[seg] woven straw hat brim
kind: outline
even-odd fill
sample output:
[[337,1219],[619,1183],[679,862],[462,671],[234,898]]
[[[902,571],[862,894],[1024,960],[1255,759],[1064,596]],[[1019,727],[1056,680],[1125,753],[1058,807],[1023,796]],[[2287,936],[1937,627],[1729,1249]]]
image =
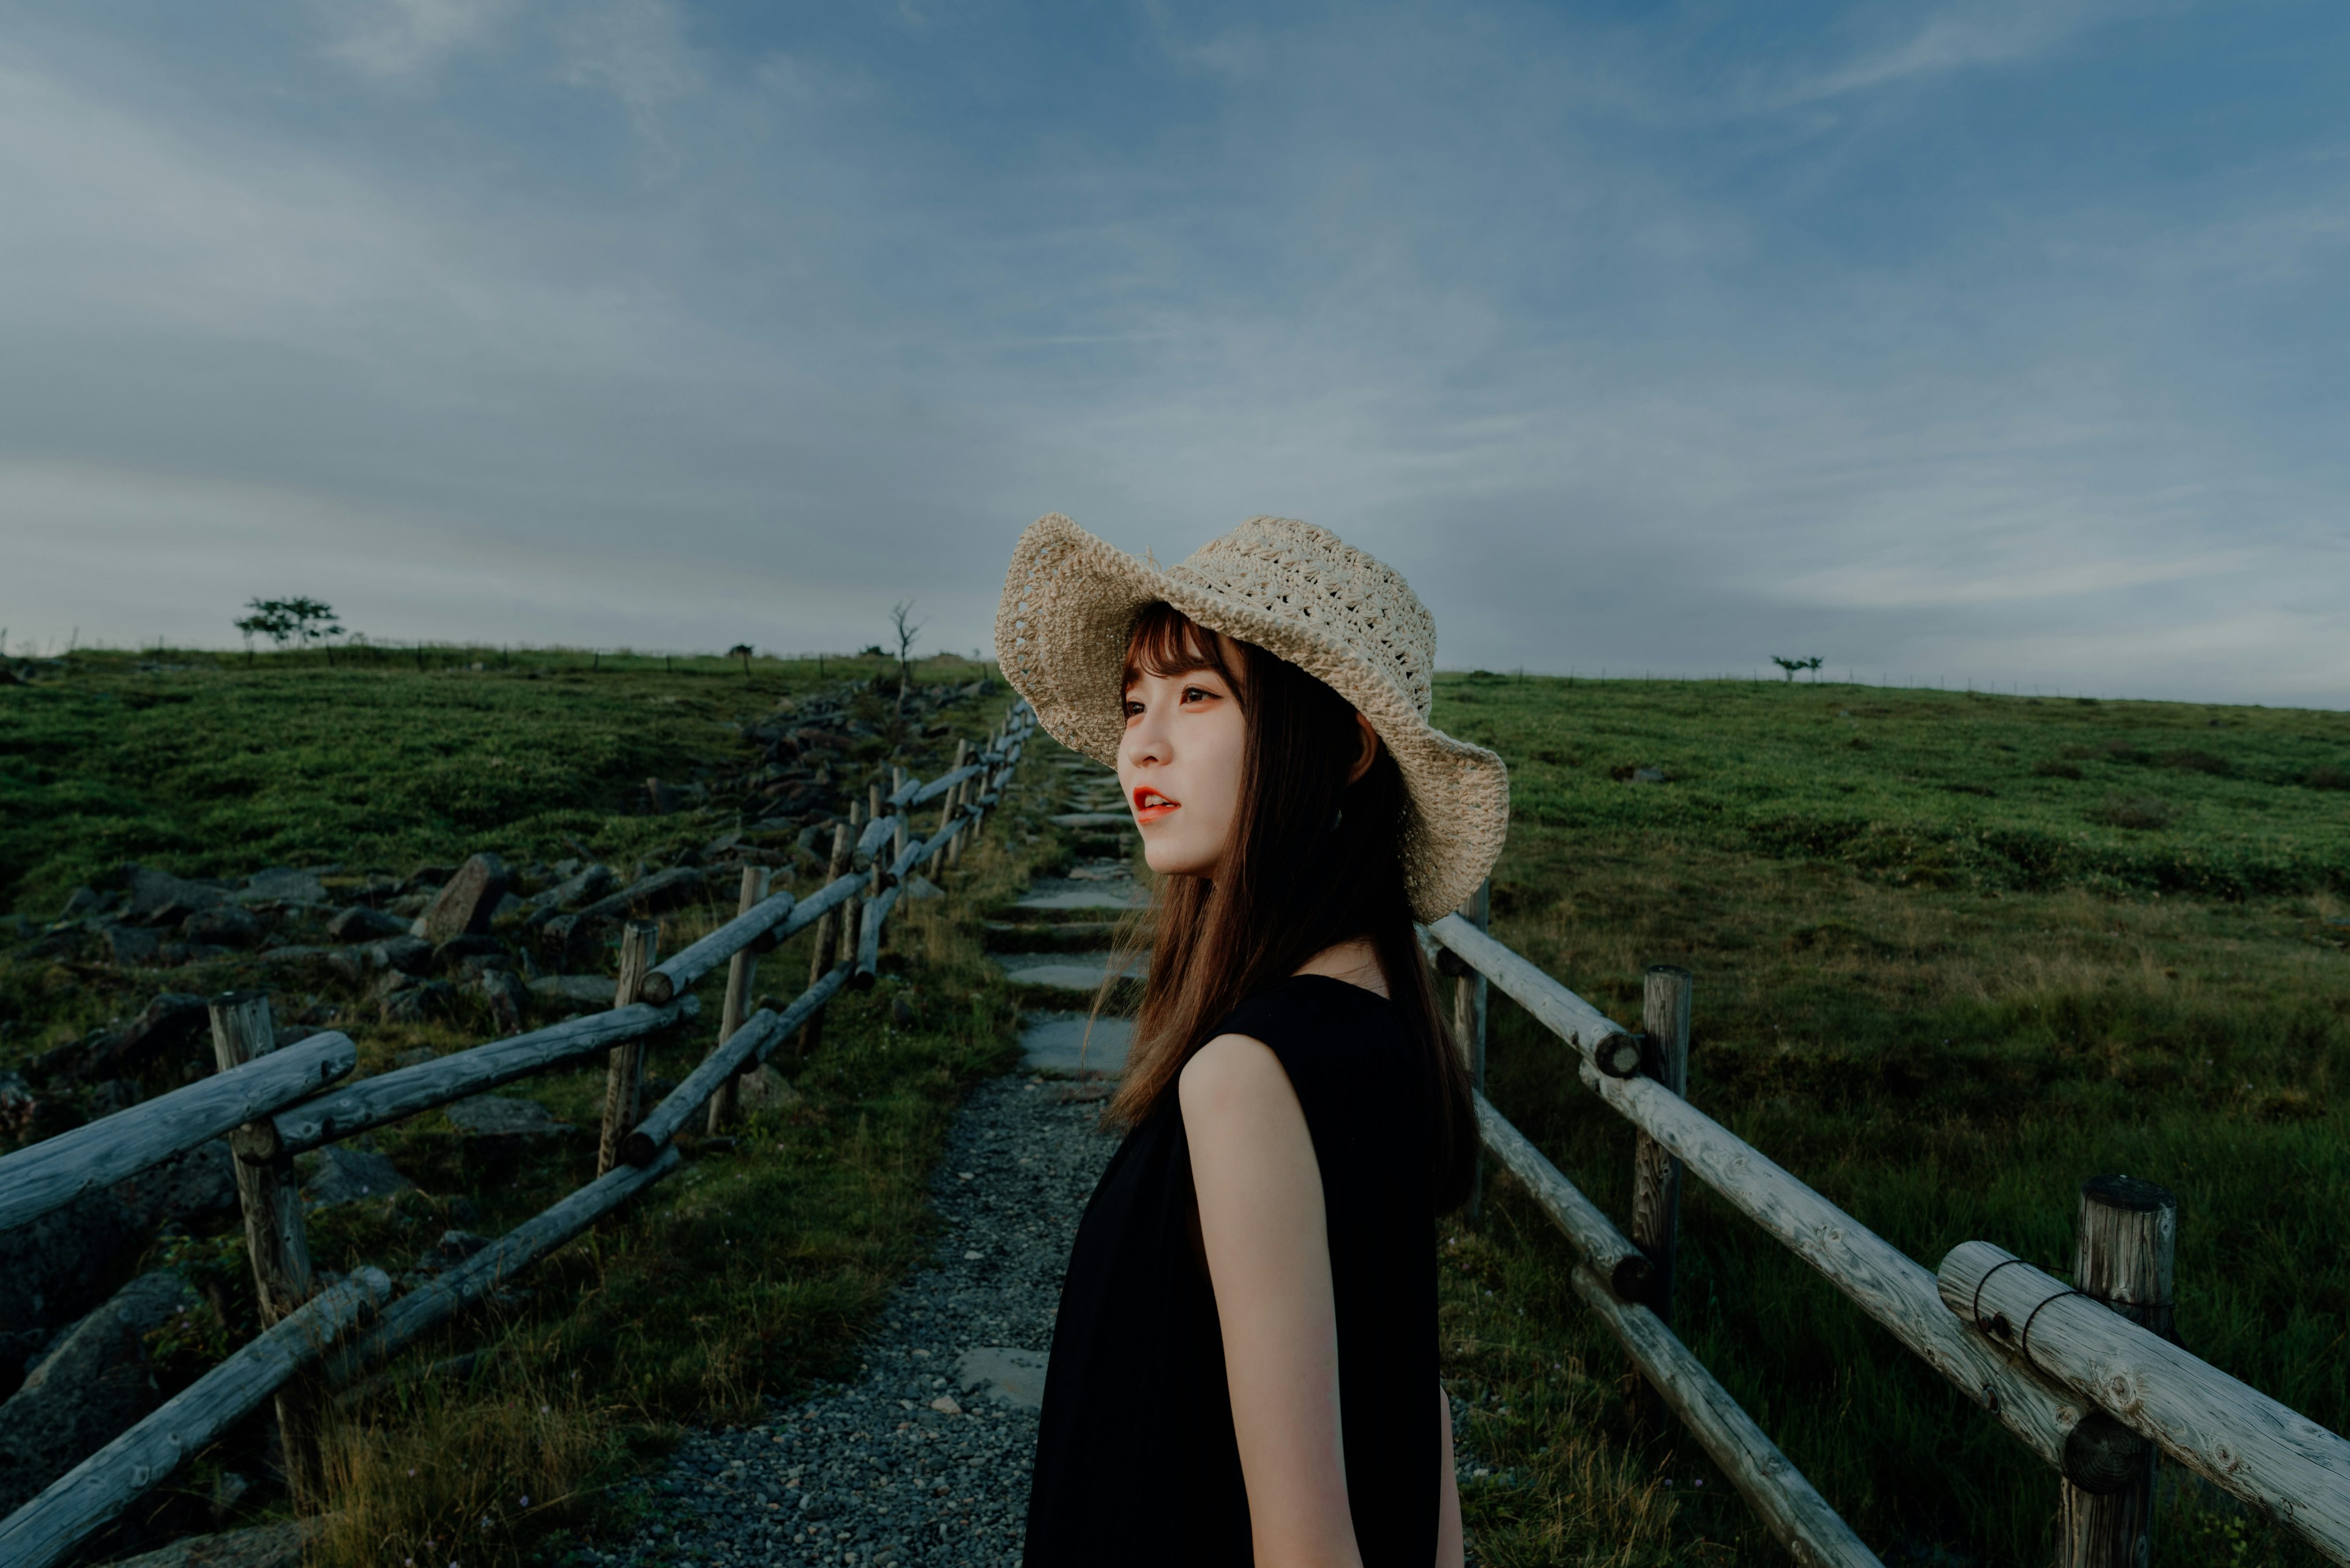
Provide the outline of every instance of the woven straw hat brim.
[[[1007,680],[1034,706],[1039,723],[1065,745],[1114,768],[1124,730],[1121,675],[1133,627],[1142,609],[1161,599],[1211,629],[1262,648],[1325,681],[1366,717],[1398,763],[1409,795],[1404,857],[1407,888],[1417,918],[1430,921],[1461,906],[1489,872],[1503,848],[1508,820],[1508,774],[1498,754],[1438,732],[1389,664],[1315,616],[1310,603],[1274,612],[1199,579],[1181,566],[1168,571],[1117,549],[1056,513],[1025,529],[1014,552],[997,616],[994,645]],[[1432,662],[1434,634],[1416,599],[1409,606],[1424,628]]]

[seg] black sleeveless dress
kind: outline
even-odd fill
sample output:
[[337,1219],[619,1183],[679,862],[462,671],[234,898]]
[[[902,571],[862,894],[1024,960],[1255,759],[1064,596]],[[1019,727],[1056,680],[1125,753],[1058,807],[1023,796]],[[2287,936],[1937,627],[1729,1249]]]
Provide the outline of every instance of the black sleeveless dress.
[[[1171,1089],[1116,1151],[1082,1218],[1065,1282],[1044,1395],[1023,1568],[1217,1568],[1253,1562],[1248,1502],[1237,1450],[1213,1292],[1197,1248],[1197,1210],[1180,1105]],[[1335,1291],[1343,1449],[1351,1512],[1366,1568],[1426,1568],[1435,1555],[1440,1460],[1432,1393],[1438,1371],[1433,1208],[1428,1176],[1429,1094],[1421,1056],[1396,1008],[1379,995],[1331,977],[1296,976],[1277,983],[1236,1008],[1216,1031],[1259,1039],[1278,1055],[1302,1106],[1321,1172]]]

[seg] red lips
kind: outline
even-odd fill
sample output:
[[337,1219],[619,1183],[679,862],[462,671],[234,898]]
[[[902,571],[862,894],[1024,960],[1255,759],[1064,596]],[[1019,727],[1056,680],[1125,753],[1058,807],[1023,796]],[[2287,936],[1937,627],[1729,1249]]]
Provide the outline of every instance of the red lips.
[[[1180,808],[1180,803],[1173,800],[1153,786],[1139,786],[1134,790],[1131,800],[1135,820],[1141,825],[1160,819]],[[1151,797],[1152,804],[1145,805],[1145,796]]]

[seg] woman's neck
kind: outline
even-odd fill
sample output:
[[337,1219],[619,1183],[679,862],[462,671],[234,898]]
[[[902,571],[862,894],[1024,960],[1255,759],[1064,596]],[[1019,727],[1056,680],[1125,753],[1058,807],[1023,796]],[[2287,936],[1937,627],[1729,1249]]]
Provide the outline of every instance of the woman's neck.
[[1296,975],[1319,975],[1339,980],[1388,998],[1391,993],[1373,944],[1368,939],[1358,938],[1330,946],[1315,954],[1292,972]]

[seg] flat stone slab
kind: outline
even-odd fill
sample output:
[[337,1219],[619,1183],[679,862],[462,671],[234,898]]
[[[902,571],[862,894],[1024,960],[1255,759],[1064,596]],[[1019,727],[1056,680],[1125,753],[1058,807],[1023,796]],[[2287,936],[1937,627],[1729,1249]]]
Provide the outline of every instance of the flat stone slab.
[[[1064,953],[1039,952],[998,954],[993,960],[1014,983],[1091,992],[1098,988],[1110,971],[1114,955],[1104,951]],[[1120,973],[1122,977],[1142,980],[1148,973],[1148,955],[1131,954]]]
[[1132,1020],[1116,1017],[1091,1019],[1085,1013],[1031,1013],[1024,1018],[1022,1038],[1024,1069],[1033,1072],[1065,1074],[1095,1073],[1114,1075],[1122,1072],[1135,1030]]
[[1149,891],[1132,881],[1109,882],[1056,878],[1037,880],[1027,894],[1014,903],[1013,908],[1039,910],[1109,909],[1139,909],[1149,907]]
[[1046,1353],[1003,1346],[976,1346],[963,1353],[957,1360],[955,1373],[956,1386],[965,1396],[977,1399],[993,1398],[1021,1408],[1041,1409],[1048,1357]]

